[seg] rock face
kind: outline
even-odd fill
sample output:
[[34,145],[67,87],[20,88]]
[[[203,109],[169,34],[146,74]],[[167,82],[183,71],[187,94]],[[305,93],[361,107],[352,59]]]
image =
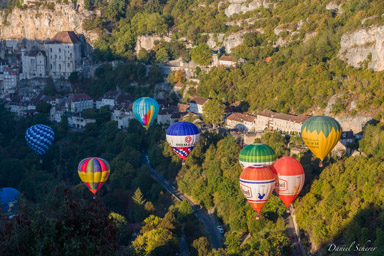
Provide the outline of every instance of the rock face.
[[[246,0],[229,0],[230,5],[225,9],[225,15],[229,17],[235,14],[248,12],[259,8],[262,6],[265,8],[274,8],[276,4],[275,3],[271,3],[267,1],[263,0],[254,0],[250,2]],[[221,4],[220,2],[219,5]]]
[[78,34],[84,34],[89,44],[93,44],[97,39],[99,35],[95,32],[84,30],[82,25],[85,20],[91,17],[97,13],[91,11],[85,10],[73,4],[61,4],[55,3],[53,11],[44,6],[38,7],[29,7],[24,10],[16,8],[7,16],[4,11],[0,11],[0,39],[5,40],[13,38],[26,39],[29,41],[42,41],[52,37],[57,33],[61,31],[73,31]]
[[143,49],[149,51],[153,49],[155,44],[155,41],[159,41],[163,40],[167,42],[171,42],[171,38],[166,36],[159,36],[153,35],[149,35],[147,36],[138,36],[135,51],[136,49],[136,53],[138,53]]
[[242,31],[231,34],[227,37],[222,33],[217,33],[216,36],[216,41],[215,38],[215,34],[211,33],[207,34],[209,37],[207,43],[208,46],[212,49],[214,49],[222,46],[223,47],[225,48],[225,52],[227,53],[231,53],[231,49],[235,48],[237,46],[242,44],[244,40],[243,37],[245,34],[253,32],[259,33],[263,33],[265,32],[261,29],[255,29],[247,31]]
[[372,116],[364,115],[358,115],[354,116],[349,116],[335,117],[335,119],[339,122],[341,126],[343,131],[347,131],[351,130],[355,133],[357,133],[361,132],[363,128],[368,122],[372,120],[373,117]]
[[368,63],[367,68],[372,69],[375,71],[380,71],[384,70],[384,26],[373,26],[366,29],[360,29],[354,32],[350,33],[344,34],[341,39],[341,47],[338,56],[349,65],[357,68],[362,67],[364,63]]

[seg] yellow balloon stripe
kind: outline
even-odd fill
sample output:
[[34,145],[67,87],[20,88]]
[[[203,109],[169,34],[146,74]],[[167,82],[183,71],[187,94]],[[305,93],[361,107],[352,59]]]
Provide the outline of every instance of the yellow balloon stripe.
[[94,173],[88,172],[87,173],[78,171],[79,176],[80,178],[83,182],[94,183],[104,182],[108,179],[110,172],[110,170],[103,172],[98,172]]
[[311,132],[305,128],[304,127],[302,134],[302,138],[305,143],[315,156],[323,161],[327,154],[332,150],[339,140],[341,136],[341,131],[336,131],[333,127],[332,129],[328,137],[327,138],[321,130],[319,134],[315,131]]

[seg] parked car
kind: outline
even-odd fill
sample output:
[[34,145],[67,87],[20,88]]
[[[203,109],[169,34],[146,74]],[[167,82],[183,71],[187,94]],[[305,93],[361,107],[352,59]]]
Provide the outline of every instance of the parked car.
[[224,230],[221,226],[217,226],[217,230],[218,228],[219,233],[224,234]]

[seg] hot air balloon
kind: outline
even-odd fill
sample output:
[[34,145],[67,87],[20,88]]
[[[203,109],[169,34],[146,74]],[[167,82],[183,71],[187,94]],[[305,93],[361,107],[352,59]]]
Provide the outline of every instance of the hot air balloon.
[[275,186],[275,190],[286,206],[288,208],[290,204],[294,201],[304,186],[305,178],[304,170],[300,162],[295,159],[291,157],[282,157],[273,165],[277,173],[277,177],[278,181],[277,185]]
[[313,116],[304,122],[301,128],[301,136],[303,140],[308,147],[317,158],[320,158],[321,161],[319,166],[322,167],[322,162],[327,154],[331,151],[340,139],[342,130],[340,124],[334,119],[330,117],[324,116]]
[[148,97],[143,97],[136,100],[133,105],[133,112],[136,118],[143,126],[147,131],[149,127],[153,122],[157,116],[159,111],[159,106],[157,102],[157,101],[152,98]]
[[254,210],[258,212],[256,219],[259,219],[259,214],[261,210],[269,198],[274,188],[275,184],[275,175],[270,167],[248,167],[243,170],[240,176],[240,187],[244,195]]
[[38,155],[41,157],[43,156],[51,145],[54,139],[54,133],[52,128],[46,125],[40,124],[38,124],[31,127],[26,131],[25,138],[29,147]]
[[198,142],[199,138],[199,131],[197,127],[193,123],[187,122],[178,122],[173,124],[167,129],[166,133],[166,137],[167,141],[172,148],[179,157],[184,161],[191,152]]
[[78,169],[78,173],[81,179],[87,186],[91,192],[95,195],[100,189],[104,183],[108,179],[110,172],[110,167],[109,163],[105,160],[101,158],[95,157],[90,157],[82,160],[79,164]]
[[16,209],[18,205],[20,196],[20,192],[17,190],[13,188],[7,187],[3,187],[5,188],[0,188],[0,211],[10,216],[14,215],[16,213]]
[[273,149],[267,145],[259,143],[255,143],[257,144],[252,144],[245,147],[241,150],[239,157],[239,162],[243,169],[248,167],[251,166],[271,166],[275,163],[276,159],[276,157],[275,153]]

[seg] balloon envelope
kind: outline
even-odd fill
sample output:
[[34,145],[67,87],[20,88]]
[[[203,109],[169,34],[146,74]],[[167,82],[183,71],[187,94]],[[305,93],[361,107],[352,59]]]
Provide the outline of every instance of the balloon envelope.
[[3,187],[5,188],[0,188],[0,211],[10,215],[12,215],[15,213],[15,209],[18,205],[20,196],[20,192],[17,190],[13,188],[7,187]]
[[166,137],[167,141],[177,155],[184,161],[191,152],[198,142],[199,138],[199,129],[193,123],[187,122],[178,122],[173,124],[167,129],[166,133]]
[[96,194],[100,189],[104,183],[108,179],[110,172],[110,167],[109,163],[105,160],[101,158],[95,157],[90,157],[82,160],[79,164],[78,169],[78,173],[80,178],[86,185],[93,194]]
[[148,130],[149,126],[153,123],[157,116],[159,111],[159,106],[157,102],[157,101],[152,98],[148,97],[144,97],[137,99],[134,103],[132,109],[134,114],[136,118],[143,126],[145,128]]
[[271,166],[275,163],[276,159],[276,156],[274,150],[269,146],[264,144],[258,143],[254,144],[248,145],[241,150],[239,157],[239,162],[243,169],[252,166]]
[[40,156],[44,155],[54,140],[54,133],[52,128],[46,125],[38,124],[31,127],[26,131],[25,138],[29,147],[38,155]]
[[275,175],[272,170],[268,167],[248,167],[243,170],[240,176],[240,187],[244,195],[254,210],[255,210],[259,213],[269,198],[274,189],[275,183]]
[[301,136],[304,142],[316,157],[323,161],[325,157],[334,147],[340,139],[342,130],[340,124],[334,119],[330,117],[324,116],[313,116],[304,122],[301,128]]
[[278,185],[276,185],[275,190],[286,206],[288,208],[290,204],[294,201],[303,188],[305,180],[305,175],[304,170],[302,166],[299,161],[291,157],[282,157],[275,163],[274,167],[277,173]]

